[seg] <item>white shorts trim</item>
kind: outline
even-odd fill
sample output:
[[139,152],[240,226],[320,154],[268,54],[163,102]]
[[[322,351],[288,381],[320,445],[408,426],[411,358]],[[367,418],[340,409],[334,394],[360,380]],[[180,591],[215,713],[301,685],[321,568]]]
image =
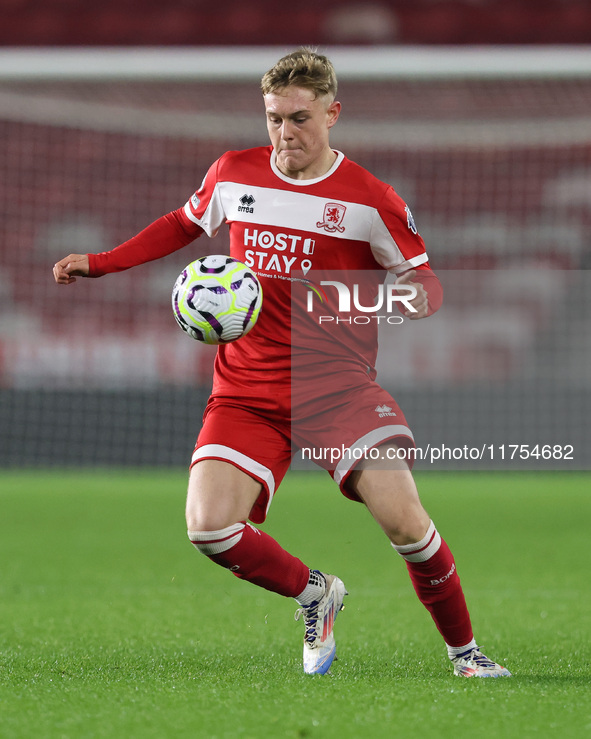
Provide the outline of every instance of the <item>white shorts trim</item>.
[[385,441],[397,436],[404,436],[409,438],[414,442],[414,437],[411,431],[407,426],[400,425],[389,425],[372,430],[349,447],[350,453],[343,456],[336,466],[334,473],[334,479],[337,484],[341,486],[342,481],[357,464],[360,458],[354,456],[354,450],[366,448],[368,449],[376,447]]
[[266,508],[267,514],[275,492],[275,481],[271,470],[257,461],[238,451],[230,447],[219,444],[207,444],[195,449],[191,461],[191,466],[197,462],[204,459],[215,459],[227,461],[261,482],[268,492],[268,498]]

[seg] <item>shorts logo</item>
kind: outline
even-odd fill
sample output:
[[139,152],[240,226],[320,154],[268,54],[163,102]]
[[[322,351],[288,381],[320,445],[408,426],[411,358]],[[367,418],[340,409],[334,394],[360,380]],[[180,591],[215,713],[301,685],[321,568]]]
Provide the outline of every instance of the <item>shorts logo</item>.
[[410,209],[408,205],[406,205],[405,210],[407,217],[407,227],[411,230],[413,234],[417,235],[418,231],[412,214]]
[[324,207],[323,220],[316,223],[317,228],[323,228],[329,232],[333,232],[337,231],[341,233],[345,232],[345,227],[341,226],[343,220],[346,212],[346,206],[338,203],[327,203]]
[[195,210],[198,208],[200,201],[196,194],[193,194],[191,198],[190,197],[190,202],[192,206]]
[[379,405],[375,408],[375,412],[378,413],[379,419],[387,416],[396,416],[397,414],[391,410],[393,409],[386,405]]

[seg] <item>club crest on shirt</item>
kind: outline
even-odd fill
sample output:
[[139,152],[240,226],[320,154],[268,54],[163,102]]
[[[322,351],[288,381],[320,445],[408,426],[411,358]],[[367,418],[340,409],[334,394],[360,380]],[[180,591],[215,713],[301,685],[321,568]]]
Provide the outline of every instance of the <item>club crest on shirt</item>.
[[405,210],[407,217],[407,227],[411,230],[413,234],[417,235],[418,231],[412,214],[410,209],[408,205],[406,205]]
[[333,232],[337,231],[341,233],[345,231],[345,228],[341,224],[344,218],[346,211],[346,206],[338,203],[334,203],[326,203],[324,207],[323,219],[316,224],[317,228],[323,228],[329,232]]

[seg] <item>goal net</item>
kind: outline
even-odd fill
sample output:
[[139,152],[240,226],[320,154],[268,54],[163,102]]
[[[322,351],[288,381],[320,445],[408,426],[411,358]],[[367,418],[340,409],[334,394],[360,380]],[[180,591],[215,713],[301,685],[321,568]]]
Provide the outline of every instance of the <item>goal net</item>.
[[[406,324],[399,333],[382,335],[378,377],[403,407],[421,448],[437,449],[442,456],[421,461],[420,468],[588,469],[591,463],[588,422],[591,412],[591,281],[591,55],[587,49],[339,49],[327,50],[338,70],[343,111],[332,138],[332,145],[394,187],[409,204],[446,293],[445,306],[436,318]],[[196,257],[229,249],[224,231],[211,241],[205,237],[167,258],[126,272],[65,287],[53,283],[51,265],[70,252],[101,252],[115,247],[164,213],[181,206],[198,187],[209,165],[225,151],[268,143],[258,81],[285,49],[217,49],[204,50],[0,51],[0,466],[187,464],[210,386],[214,349],[195,343],[177,329],[170,307],[170,292],[178,272]],[[470,460],[444,451],[466,447],[482,450]],[[520,446],[512,456],[502,445]]]

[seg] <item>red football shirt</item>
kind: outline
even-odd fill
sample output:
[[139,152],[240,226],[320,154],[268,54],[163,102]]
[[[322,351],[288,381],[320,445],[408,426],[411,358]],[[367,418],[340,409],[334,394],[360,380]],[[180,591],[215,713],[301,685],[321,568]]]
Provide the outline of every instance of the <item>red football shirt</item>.
[[[385,279],[385,271],[402,272],[427,263],[428,258],[408,207],[392,188],[338,152],[336,162],[324,176],[311,180],[295,180],[282,174],[276,166],[274,150],[269,146],[225,154],[211,166],[202,184],[183,209],[185,231],[197,226],[213,237],[224,222],[229,224],[231,255],[254,269],[263,287],[263,308],[256,327],[242,340],[219,348],[213,394],[235,396],[238,384],[241,396],[261,400],[266,391],[275,395],[278,383],[288,382],[293,367],[306,368],[307,385],[313,380],[315,394],[321,395],[337,381],[354,385],[356,373],[372,374],[377,352],[377,316],[366,312],[355,322],[358,310],[346,315],[338,312],[336,288],[319,284],[323,281],[336,280],[358,291],[358,305],[372,307],[378,285]],[[332,366],[330,386],[325,377]]]

